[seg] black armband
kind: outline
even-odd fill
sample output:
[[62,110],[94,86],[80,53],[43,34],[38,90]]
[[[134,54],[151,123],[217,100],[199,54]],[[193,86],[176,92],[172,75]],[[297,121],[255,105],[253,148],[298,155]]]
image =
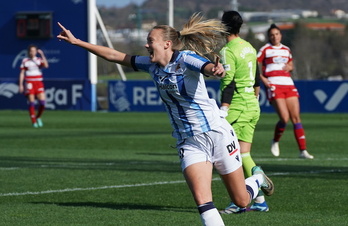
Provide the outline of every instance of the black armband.
[[236,86],[236,82],[233,80],[230,84],[226,86],[224,90],[222,92],[221,99],[221,103],[226,103],[231,104],[234,93]]
[[131,65],[134,70],[134,71],[138,71],[137,67],[135,65],[135,60],[136,56],[134,55],[132,56],[131,57]]
[[254,89],[256,87],[260,87],[261,80],[260,75],[259,69],[260,68],[256,67],[255,79],[254,86],[253,85]]
[[202,66],[200,72],[202,74],[207,77],[211,77],[210,76],[205,74],[204,71],[205,67],[212,62],[207,61],[209,62],[205,62]]

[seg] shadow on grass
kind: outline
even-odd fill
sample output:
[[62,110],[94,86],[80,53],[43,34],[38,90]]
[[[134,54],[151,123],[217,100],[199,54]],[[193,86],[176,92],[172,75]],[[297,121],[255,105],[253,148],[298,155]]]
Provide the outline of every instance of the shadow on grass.
[[31,204],[38,204],[53,205],[71,207],[87,207],[100,208],[104,208],[116,210],[156,210],[160,211],[181,212],[188,212],[197,213],[197,209],[195,208],[187,208],[172,206],[163,206],[146,204],[142,204],[120,203],[108,203],[86,202],[75,202],[77,203],[71,202],[67,203],[45,202],[31,202]]
[[69,130],[64,127],[64,130],[59,132],[50,130],[44,128],[40,129],[35,129],[31,128],[17,133],[10,133],[1,135],[4,140],[22,140],[23,138],[28,139],[39,140],[52,139],[73,138],[84,137],[96,139],[96,137],[112,136],[116,137],[135,136],[135,137],[140,136],[151,136],[162,135],[164,134],[170,136],[170,133],[166,130],[160,131],[156,130],[150,131],[152,130],[146,131],[128,131],[109,129],[111,130],[96,131],[91,129],[82,131],[83,130]]
[[[42,169],[46,168],[51,169],[57,169],[80,170],[106,170],[129,171],[133,171],[150,172],[154,171],[171,172],[175,173],[180,172],[180,165],[178,161],[152,160],[135,160],[105,160],[85,159],[63,158],[54,158],[22,157],[18,157],[0,156],[0,168],[38,168]],[[153,155],[157,155],[154,152]],[[164,155],[159,153],[158,155]]]

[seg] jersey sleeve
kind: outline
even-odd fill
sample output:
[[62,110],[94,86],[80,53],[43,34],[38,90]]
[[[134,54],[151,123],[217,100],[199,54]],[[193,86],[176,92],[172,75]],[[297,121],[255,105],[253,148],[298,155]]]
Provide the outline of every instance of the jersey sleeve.
[[204,69],[206,65],[210,63],[211,62],[207,59],[203,57],[193,53],[188,53],[190,54],[186,54],[186,55],[184,58],[184,62],[187,68],[190,70],[202,73],[203,75],[204,73]]
[[25,66],[25,59],[23,59],[20,66],[20,70],[27,70],[27,68]]
[[137,71],[142,71],[149,72],[149,69],[152,64],[149,57],[147,56],[132,56],[131,60],[131,64],[134,70]]
[[226,76],[225,77],[221,79],[221,81],[225,86],[231,83],[235,77],[236,67],[235,57],[231,50],[229,48],[225,47],[220,52],[220,53],[222,57],[222,61],[224,68],[226,72]]
[[289,60],[288,58],[289,61],[287,62],[291,62],[293,60],[292,55],[290,48],[288,48],[289,54]]
[[262,63],[264,59],[265,55],[265,53],[264,48],[261,48],[258,53],[257,56],[257,61],[260,63]]
[[234,80],[236,70],[235,63],[235,57],[228,47],[224,47],[220,52],[220,54],[222,57],[222,62],[224,66],[226,73],[225,77],[220,80],[221,98],[221,103],[226,103],[231,104],[236,87],[236,83]]
[[260,48],[257,54],[257,60],[259,63],[263,63],[264,60],[266,56],[266,49],[267,49],[271,46],[270,43],[266,43],[265,45]]
[[42,68],[46,67],[45,66],[44,62],[42,58],[39,58],[40,66],[38,67]]

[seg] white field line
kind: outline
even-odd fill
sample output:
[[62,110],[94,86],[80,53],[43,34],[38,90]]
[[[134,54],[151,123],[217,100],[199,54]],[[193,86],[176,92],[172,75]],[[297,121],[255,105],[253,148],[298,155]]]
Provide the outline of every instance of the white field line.
[[[179,180],[177,181],[165,181],[161,182],[145,183],[135,184],[123,185],[103,186],[99,187],[79,188],[70,188],[54,190],[50,190],[33,192],[27,191],[28,192],[16,193],[0,193],[0,197],[9,196],[14,196],[35,195],[39,195],[53,193],[62,193],[66,192],[83,191],[100,190],[107,189],[128,188],[140,187],[151,186],[170,184],[186,183],[185,182],[185,180]],[[270,173],[266,175],[271,176],[292,175],[307,174],[313,174],[334,173],[340,173],[347,172],[344,170],[317,170],[315,171],[293,172],[288,172]],[[212,179],[215,181],[220,180],[220,179],[221,178],[217,177]]]
[[53,193],[61,193],[65,192],[82,191],[98,190],[109,189],[122,188],[133,187],[138,187],[151,186],[167,184],[173,184],[182,183],[186,182],[183,180],[179,180],[181,181],[167,181],[161,182],[145,183],[137,184],[123,185],[103,186],[99,187],[79,188],[69,188],[57,190],[50,190],[44,191],[32,192],[12,193],[0,193],[0,196],[14,196],[33,195],[37,195]]
[[6,171],[9,170],[16,170],[21,168],[18,167],[0,167],[0,170]]

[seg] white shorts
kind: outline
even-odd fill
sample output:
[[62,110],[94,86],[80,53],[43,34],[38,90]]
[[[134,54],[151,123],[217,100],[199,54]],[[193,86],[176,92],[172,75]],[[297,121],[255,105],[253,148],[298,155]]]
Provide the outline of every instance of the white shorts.
[[178,154],[181,161],[181,166],[182,170],[191,165],[196,163],[208,161],[212,163],[217,171],[221,175],[225,175],[230,173],[236,170],[242,166],[242,160],[240,154],[240,147],[238,141],[237,136],[234,131],[230,124],[225,120],[223,120],[224,122],[222,126],[214,130],[191,137],[188,138],[177,144]]

